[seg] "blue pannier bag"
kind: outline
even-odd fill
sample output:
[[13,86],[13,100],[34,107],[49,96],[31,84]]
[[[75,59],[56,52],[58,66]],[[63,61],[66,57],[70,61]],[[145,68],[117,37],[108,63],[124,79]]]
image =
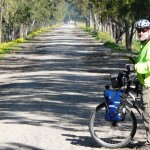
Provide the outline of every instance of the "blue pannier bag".
[[126,111],[126,107],[125,109],[126,103],[126,102],[122,100],[121,96],[123,93],[124,92],[115,90],[107,89],[106,89],[104,93],[105,100],[106,104],[106,108],[105,119],[107,121],[122,121],[125,119]]

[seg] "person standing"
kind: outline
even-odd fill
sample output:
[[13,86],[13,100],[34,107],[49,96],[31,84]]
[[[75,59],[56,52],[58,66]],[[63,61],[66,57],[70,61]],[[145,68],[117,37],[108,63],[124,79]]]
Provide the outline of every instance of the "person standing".
[[135,69],[137,73],[138,78],[142,86],[142,94],[141,92],[142,100],[143,111],[142,115],[144,122],[144,123],[146,130],[146,134],[147,140],[142,148],[142,150],[150,150],[150,24],[149,20],[143,19],[141,19],[135,23],[135,28],[137,32],[138,37],[141,45],[140,48],[140,53],[138,56],[137,60],[135,64]]

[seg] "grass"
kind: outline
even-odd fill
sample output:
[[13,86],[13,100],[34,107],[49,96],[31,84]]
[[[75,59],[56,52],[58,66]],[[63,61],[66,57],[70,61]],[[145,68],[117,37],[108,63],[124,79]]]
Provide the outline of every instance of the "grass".
[[1,55],[7,53],[12,50],[14,46],[16,46],[20,43],[26,42],[26,39],[24,38],[19,38],[17,39],[12,41],[5,43],[7,42],[3,42],[0,46],[0,53]]
[[126,48],[123,48],[123,46],[118,45],[114,43],[110,36],[108,32],[97,32],[90,28],[86,27],[82,27],[83,31],[87,32],[89,34],[97,40],[99,40],[99,41],[104,43],[104,46],[109,48],[114,49],[121,50]]
[[[115,43],[111,38],[110,34],[107,32],[97,32],[92,29],[93,28],[85,27],[85,25],[80,25],[80,26],[83,30],[84,31],[91,35],[93,37],[97,40],[100,40],[98,41],[103,42],[105,47],[110,48],[113,50],[126,51],[126,49],[125,44],[115,44]],[[132,46],[132,52],[133,52],[137,53],[139,50],[139,43],[137,41],[133,41]]]
[[31,33],[26,37],[29,38],[31,37],[32,38],[50,29],[58,26],[59,25],[54,25],[56,26],[51,26],[37,30],[34,32]]
[[112,42],[108,41],[104,43],[104,46],[111,49],[116,50],[122,50],[120,51],[125,50],[126,50],[125,47],[114,43],[115,42]]

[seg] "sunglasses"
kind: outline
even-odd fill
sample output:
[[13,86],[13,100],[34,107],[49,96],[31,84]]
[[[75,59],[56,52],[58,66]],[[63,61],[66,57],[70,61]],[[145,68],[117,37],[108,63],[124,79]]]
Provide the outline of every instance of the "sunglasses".
[[143,29],[137,29],[138,34],[139,33],[143,32],[144,33],[148,31],[149,29],[150,28],[145,28]]

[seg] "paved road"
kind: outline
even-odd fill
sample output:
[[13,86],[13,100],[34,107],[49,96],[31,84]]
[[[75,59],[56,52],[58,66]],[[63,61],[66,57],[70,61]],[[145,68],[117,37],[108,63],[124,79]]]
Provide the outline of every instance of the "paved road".
[[22,49],[7,55],[0,62],[0,76],[1,80],[0,91],[0,150],[91,150],[106,149],[97,145],[92,139],[88,130],[88,119],[93,108],[102,100],[104,85],[110,83],[109,78],[109,73],[121,68],[124,66],[125,62],[122,57],[114,53],[112,54],[110,49],[104,48],[102,44],[95,40],[73,25],[64,25],[48,32],[44,33],[33,41],[21,45]]

